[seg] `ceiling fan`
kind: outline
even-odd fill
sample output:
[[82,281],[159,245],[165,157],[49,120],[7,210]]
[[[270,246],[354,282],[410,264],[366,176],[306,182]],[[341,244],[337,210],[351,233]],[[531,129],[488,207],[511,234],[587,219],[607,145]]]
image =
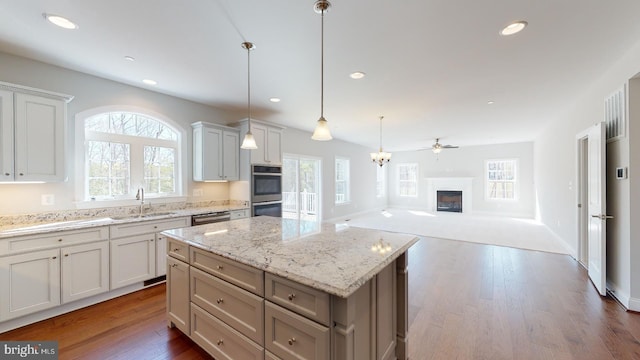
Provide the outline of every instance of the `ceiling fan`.
[[443,149],[450,149],[459,148],[459,146],[449,145],[444,145],[440,143],[439,142],[439,138],[436,138],[436,140],[435,144],[432,145],[431,150],[436,154],[440,153],[442,150]]

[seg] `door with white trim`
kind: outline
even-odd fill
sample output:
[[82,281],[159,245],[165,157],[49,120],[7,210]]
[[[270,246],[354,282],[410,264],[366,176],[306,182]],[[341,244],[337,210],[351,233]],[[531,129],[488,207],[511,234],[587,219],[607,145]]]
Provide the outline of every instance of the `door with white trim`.
[[605,128],[604,123],[599,123],[588,130],[588,168],[587,172],[588,176],[587,186],[588,196],[588,273],[591,280],[598,291],[602,296],[606,296],[606,219],[611,217],[606,215],[606,149]]

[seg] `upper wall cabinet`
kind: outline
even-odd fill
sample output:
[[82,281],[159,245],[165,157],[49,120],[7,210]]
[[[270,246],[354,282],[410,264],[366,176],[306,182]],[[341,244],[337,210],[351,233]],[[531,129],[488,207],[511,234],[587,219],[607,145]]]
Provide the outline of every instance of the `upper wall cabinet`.
[[0,156],[0,182],[57,182],[66,180],[65,164],[66,104],[73,98],[67,95],[47,92],[40,90],[0,82],[0,148],[2,152]]
[[[251,119],[251,131],[256,141],[257,149],[253,150],[249,150],[250,154],[249,163],[254,164],[282,165],[282,133],[284,128],[280,126]],[[248,121],[244,120],[234,125],[240,128],[240,136],[244,136],[248,129]],[[247,161],[245,158],[243,161]]]
[[209,123],[199,122],[193,124],[193,173],[194,181],[218,181],[222,180],[233,181],[239,179],[239,133],[237,129]]

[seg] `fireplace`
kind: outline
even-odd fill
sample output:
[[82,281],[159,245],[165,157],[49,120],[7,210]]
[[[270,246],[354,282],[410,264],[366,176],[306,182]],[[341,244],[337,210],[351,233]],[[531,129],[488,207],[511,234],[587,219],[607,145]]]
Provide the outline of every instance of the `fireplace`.
[[436,211],[451,212],[455,212],[462,213],[462,191],[442,190],[438,190],[436,195],[437,207]]

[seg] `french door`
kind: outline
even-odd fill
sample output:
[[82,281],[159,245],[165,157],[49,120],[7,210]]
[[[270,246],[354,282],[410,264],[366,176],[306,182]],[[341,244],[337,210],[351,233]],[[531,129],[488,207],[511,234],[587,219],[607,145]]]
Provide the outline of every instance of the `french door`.
[[302,220],[317,221],[321,221],[321,160],[317,158],[300,155],[288,154],[284,154],[283,159],[282,177],[283,189],[282,213],[284,218],[293,218]]

